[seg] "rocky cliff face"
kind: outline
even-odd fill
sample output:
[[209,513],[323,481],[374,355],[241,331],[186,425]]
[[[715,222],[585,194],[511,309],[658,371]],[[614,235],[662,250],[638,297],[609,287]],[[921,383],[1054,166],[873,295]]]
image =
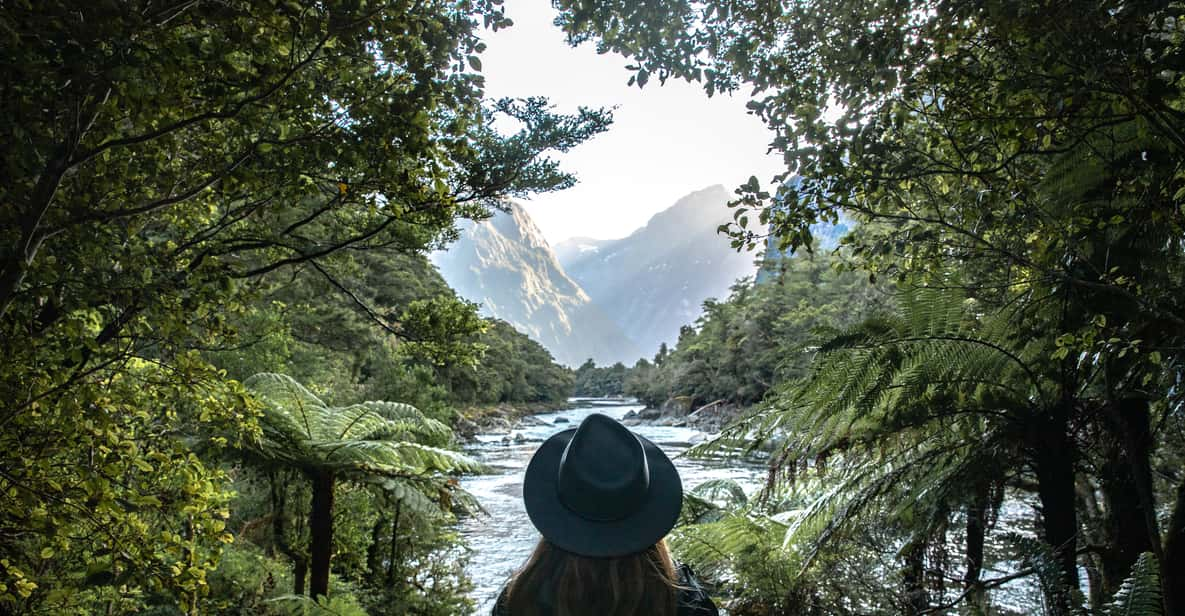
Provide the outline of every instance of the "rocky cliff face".
[[576,366],[591,357],[600,364],[637,359],[642,352],[590,299],[581,287],[566,275],[550,246],[525,211],[514,203],[508,212],[501,212],[486,222],[464,225],[460,239],[446,251],[435,253],[432,259],[444,277],[460,296],[482,304],[482,313],[505,320],[548,348],[559,362]]
[[680,327],[695,321],[701,313],[701,302],[710,297],[725,298],[736,279],[755,274],[754,253],[734,252],[726,238],[717,234],[717,226],[730,220],[731,210],[726,206],[732,195],[722,186],[717,185],[687,195],[666,210],[657,214],[642,228],[625,238],[607,241],[578,238],[561,243],[556,250],[564,270],[632,341],[648,355],[653,353],[661,342],[675,343]]
[[640,357],[652,355],[662,342],[674,344],[681,326],[693,323],[701,313],[702,301],[712,297],[724,299],[735,280],[756,274],[755,254],[735,252],[716,230],[719,225],[730,220],[729,191],[719,184],[687,195],[626,238],[611,240],[574,238],[551,247],[523,209],[518,205],[486,222],[466,225],[458,242],[432,257],[447,282],[464,298],[481,303],[486,314],[505,320],[548,348],[559,361],[575,367],[591,357],[601,366],[620,361],[630,365]]

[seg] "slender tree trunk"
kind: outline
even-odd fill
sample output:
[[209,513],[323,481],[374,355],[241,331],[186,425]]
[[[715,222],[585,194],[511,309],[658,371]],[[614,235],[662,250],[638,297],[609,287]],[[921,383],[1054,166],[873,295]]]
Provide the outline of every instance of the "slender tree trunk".
[[274,471],[268,473],[270,488],[271,513],[272,515],[271,523],[273,539],[273,548],[287,554],[287,547],[284,532],[285,498],[278,484],[278,479]]
[[1143,516],[1144,526],[1147,537],[1146,544],[1159,560],[1164,560],[1160,542],[1160,529],[1156,514],[1156,501],[1152,470],[1150,462],[1154,447],[1154,440],[1151,434],[1149,400],[1142,398],[1126,398],[1120,402],[1118,411],[1124,442],[1126,457],[1133,480],[1138,506]]
[[965,536],[966,570],[963,579],[964,590],[968,591],[967,600],[973,614],[979,615],[986,614],[986,594],[980,578],[984,562],[984,545],[986,532],[987,512],[990,505],[990,485],[986,482],[976,483],[973,503],[967,507]]
[[[1101,569],[1104,594],[1109,598],[1119,589],[1122,583],[1129,575],[1140,554],[1154,551],[1152,538],[1147,527],[1147,516],[1138,485],[1141,481],[1137,476],[1139,466],[1146,467],[1147,449],[1142,452],[1146,464],[1133,463],[1132,457],[1142,455],[1131,450],[1122,434],[1105,437],[1114,441],[1104,444],[1106,458],[1100,469],[1100,486],[1104,501],[1104,526],[1106,542],[1101,554]],[[1113,424],[1122,424],[1124,420],[1115,416]],[[1117,409],[1114,414],[1124,413],[1123,409]]]
[[[1185,590],[1182,586],[1181,572],[1175,573],[1166,553],[1166,548],[1162,547],[1160,528],[1156,513],[1156,501],[1151,462],[1155,442],[1151,432],[1149,403],[1148,399],[1132,397],[1121,401],[1118,410],[1118,417],[1124,439],[1126,457],[1132,475],[1135,492],[1138,497],[1137,508],[1142,516],[1146,547],[1145,551],[1151,551],[1157,559],[1163,588],[1162,597],[1167,613],[1171,615],[1185,613]],[[1172,522],[1176,521],[1180,503],[1178,502]]]
[[287,495],[286,486],[281,483],[278,474],[273,471],[268,474],[270,486],[270,493],[272,509],[272,531],[274,548],[293,560],[293,593],[299,596],[305,594],[306,577],[308,569],[308,560],[287,542],[286,535],[286,509]]
[[381,552],[379,543],[381,539],[382,531],[386,523],[386,518],[380,515],[376,520],[372,527],[371,534],[371,540],[367,550],[367,567],[371,579],[377,582],[381,566]]
[[1082,564],[1086,574],[1089,586],[1089,602],[1092,611],[1101,613],[1107,601],[1101,570],[1103,557],[1102,550],[1108,543],[1104,533],[1106,526],[1104,515],[1098,503],[1096,487],[1088,479],[1081,479],[1077,482],[1078,504],[1083,532],[1083,541],[1092,546],[1099,546],[1100,549],[1090,550],[1084,555]]
[[329,591],[329,576],[333,542],[333,511],[335,476],[329,472],[318,472],[312,476],[312,500],[309,520],[310,534],[310,595],[315,598],[319,596],[327,596]]
[[398,531],[399,529],[402,500],[397,500],[391,528],[391,536],[389,558],[386,574],[386,581],[389,589],[394,589],[395,579],[395,573],[398,567],[399,557]]
[[1177,615],[1185,613],[1185,478],[1183,478],[1177,488],[1175,503],[1165,538],[1164,557],[1161,568],[1163,597],[1166,615]]
[[905,615],[910,616],[915,616],[923,613],[929,606],[929,599],[925,581],[925,563],[926,541],[924,537],[915,537],[904,550],[905,566],[903,574],[903,584],[906,595]]
[[293,571],[294,583],[294,594],[302,597],[305,593],[306,581],[309,568],[307,559],[302,556],[299,556],[294,559]]
[[1035,438],[1034,465],[1038,481],[1038,493],[1041,504],[1044,542],[1053,550],[1061,577],[1048,596],[1051,612],[1056,616],[1065,616],[1071,612],[1071,595],[1078,587],[1076,556],[1078,525],[1075,503],[1075,449],[1067,436],[1068,409],[1064,407],[1050,411],[1054,415],[1037,425],[1038,433]]

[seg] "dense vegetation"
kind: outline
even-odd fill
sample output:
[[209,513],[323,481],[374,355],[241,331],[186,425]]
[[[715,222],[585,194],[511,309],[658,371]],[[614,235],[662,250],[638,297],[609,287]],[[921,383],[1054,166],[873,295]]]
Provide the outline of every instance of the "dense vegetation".
[[624,393],[657,408],[670,398],[681,398],[693,409],[718,401],[747,407],[761,401],[773,385],[803,376],[810,361],[810,343],[821,331],[850,325],[875,302],[885,298],[863,275],[841,269],[841,261],[824,253],[814,257],[782,259],[765,263],[761,284],[748,279],[737,282],[727,300],[710,299],[703,304],[703,314],[694,326],[684,326],[673,351],[661,346],[652,361],[640,360],[624,380]]
[[[671,397],[752,404],[752,413],[707,448],[768,456],[769,483],[755,499],[723,480],[694,488],[675,545],[734,597],[733,614],[991,613],[1004,607],[1006,589],[1027,583],[1049,614],[1181,614],[1185,609],[1185,6],[1175,2],[1102,0],[846,1],[557,0],[572,42],[591,41],[632,58],[635,84],[679,78],[702,83],[708,94],[747,91],[787,168],[769,187],[754,178],[739,189],[729,233],[735,247],[799,251],[761,284],[744,281],[651,361],[566,373],[541,348],[447,292],[422,255],[454,237],[457,218],[486,218],[503,197],[564,188],[574,181],[546,153],[567,150],[608,127],[605,111],[556,114],[543,100],[484,100],[479,32],[509,25],[496,1],[362,4],[329,0],[318,3],[7,2],[0,14],[0,140],[0,352],[0,612],[25,614],[310,612],[454,614],[465,610],[463,562],[448,523],[469,506],[453,475],[477,466],[452,448],[455,406],[632,392],[655,404]],[[835,253],[814,255],[813,227],[845,219],[857,224]]]
[[[501,324],[485,322],[444,288],[421,255],[454,237],[457,218],[485,218],[505,197],[563,188],[574,182],[546,153],[567,150],[608,127],[609,115],[593,109],[558,115],[542,100],[483,100],[479,33],[509,25],[497,3],[330,3],[6,3],[1,14],[0,134],[6,151],[0,171],[0,426],[0,613],[261,613],[303,609],[307,599],[268,600],[300,589],[307,570],[313,594],[329,593],[334,613],[457,613],[464,584],[447,521],[464,500],[450,474],[474,467],[455,453],[444,425],[457,403],[562,398],[571,378],[539,348]],[[276,378],[309,395],[285,398],[258,384]],[[522,129],[508,136],[492,129],[497,116]],[[285,372],[295,377],[257,377],[249,390],[242,383],[257,372]],[[337,425],[362,408],[351,428]]]
[[299,267],[264,280],[262,292],[238,326],[246,337],[231,350],[208,352],[211,361],[239,381],[261,371],[279,371],[310,385],[330,402],[345,404],[365,400],[399,400],[412,403],[448,423],[457,407],[503,403],[562,403],[572,391],[572,372],[556,364],[545,348],[502,321],[478,318],[472,305],[458,298],[422,253],[379,249],[356,255],[337,255],[312,267]]
[[869,283],[867,275],[851,272],[846,261],[825,252],[810,257],[770,259],[762,265],[758,277],[737,281],[727,299],[707,299],[696,323],[682,327],[676,346],[661,345],[652,360],[641,359],[629,369],[620,363],[600,368],[590,359],[575,371],[575,396],[631,396],[655,409],[672,399],[680,399],[681,407],[695,409],[716,402],[748,407],[761,401],[773,385],[804,376],[811,361],[812,343],[821,332],[853,325],[877,303],[891,300],[891,296]]
[[[770,484],[759,500],[715,499],[726,508],[681,535],[683,555],[730,574],[741,614],[991,612],[1004,600],[999,588],[1026,578],[1044,600],[1027,608],[1064,616],[1087,608],[1100,613],[1178,614],[1185,610],[1185,410],[1182,386],[1185,370],[1185,7],[1173,2],[1077,1],[760,2],[561,0],[561,23],[575,43],[588,40],[633,58],[634,83],[680,78],[702,83],[708,94],[745,90],[754,96],[748,107],[768,124],[788,169],[769,189],[756,178],[740,188],[729,232],[738,248],[758,246],[771,231],[782,249],[811,250],[811,225],[849,215],[859,225],[840,252],[869,275],[896,283],[899,295],[882,312],[837,334],[821,336],[809,372],[773,385],[755,415],[725,435],[722,444],[772,449]],[[1019,505],[1036,520],[1006,519]]]
[[610,397],[623,396],[625,391],[624,383],[629,372],[625,365],[619,362],[607,367],[598,367],[591,358],[574,371],[574,395],[586,397]]

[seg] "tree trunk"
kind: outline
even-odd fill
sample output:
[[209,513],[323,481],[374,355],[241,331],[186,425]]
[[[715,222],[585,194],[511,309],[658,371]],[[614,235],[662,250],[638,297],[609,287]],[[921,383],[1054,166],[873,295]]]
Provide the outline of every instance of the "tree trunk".
[[276,472],[272,471],[268,475],[270,486],[270,497],[272,509],[272,531],[274,547],[293,561],[293,593],[299,596],[304,594],[308,563],[307,559],[287,542],[286,535],[286,506],[287,496],[286,485],[282,484]]
[[[1147,529],[1145,512],[1137,484],[1139,480],[1135,475],[1137,465],[1130,462],[1131,452],[1120,442],[1104,443],[1106,457],[1100,469],[1100,486],[1104,501],[1104,526],[1106,543],[1101,553],[1101,572],[1104,595],[1110,599],[1129,575],[1140,554],[1153,551],[1152,541]],[[1119,442],[1123,437],[1117,434],[1113,438]]]
[[990,506],[990,485],[985,482],[978,482],[975,487],[974,501],[966,509],[966,535],[965,539],[966,569],[963,579],[964,589],[968,592],[967,601],[972,613],[977,615],[986,614],[986,594],[980,578],[984,562],[984,547],[987,518],[987,511]]
[[310,536],[310,595],[315,598],[328,595],[330,565],[333,543],[333,509],[335,476],[329,472],[317,472],[312,477],[312,501],[309,520]]
[[1176,615],[1185,613],[1185,478],[1183,478],[1177,488],[1175,504],[1165,539],[1164,556],[1161,569],[1163,598],[1166,615]]
[[1086,574],[1089,587],[1089,604],[1092,612],[1102,613],[1108,597],[1105,590],[1101,571],[1103,556],[1102,552],[1108,542],[1104,531],[1106,527],[1104,514],[1098,503],[1097,494],[1098,490],[1088,478],[1082,478],[1076,483],[1079,513],[1083,530],[1082,540],[1088,545],[1099,547],[1086,552],[1083,556],[1082,565]]
[[1061,578],[1047,591],[1051,614],[1062,616],[1071,613],[1071,595],[1078,587],[1076,556],[1078,525],[1075,504],[1075,450],[1066,434],[1068,409],[1053,409],[1053,416],[1037,425],[1038,432],[1035,436],[1034,466],[1038,481],[1038,491],[1042,511],[1043,539],[1054,553]]
[[389,557],[386,574],[386,580],[388,588],[393,590],[395,581],[395,573],[397,569],[399,557],[398,538],[398,532],[400,520],[402,500],[397,500],[391,528],[391,537]]
[[302,556],[297,556],[294,560],[293,570],[294,586],[293,593],[298,596],[302,596],[305,594],[306,580],[309,568],[307,559]]
[[905,615],[914,616],[924,613],[929,607],[929,600],[925,580],[925,564],[926,540],[922,537],[915,537],[910,544],[904,549],[905,566],[903,577],[903,584],[905,592]]
[[[1133,479],[1133,485],[1138,499],[1135,503],[1143,519],[1143,529],[1145,533],[1145,551],[1150,551],[1157,559],[1163,588],[1162,597],[1167,614],[1185,613],[1185,590],[1181,585],[1185,580],[1181,576],[1179,562],[1175,573],[1168,559],[1167,546],[1174,533],[1171,527],[1165,543],[1166,547],[1162,547],[1160,528],[1156,513],[1156,498],[1150,459],[1155,445],[1151,430],[1149,400],[1132,397],[1121,401],[1118,408],[1118,417],[1124,439],[1126,457]],[[1177,523],[1180,510],[1180,496],[1170,524]],[[1177,534],[1181,532],[1177,526]]]
[[370,579],[377,582],[381,566],[381,553],[379,544],[381,536],[386,520],[383,516],[379,516],[376,520],[372,527],[371,534],[371,540],[367,550],[367,567]]

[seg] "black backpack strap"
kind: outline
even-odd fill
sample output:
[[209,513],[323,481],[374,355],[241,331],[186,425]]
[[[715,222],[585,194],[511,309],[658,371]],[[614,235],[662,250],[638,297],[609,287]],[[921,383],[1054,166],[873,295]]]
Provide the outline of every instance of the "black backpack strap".
[[678,571],[680,584],[678,612],[678,616],[720,616],[717,608],[690,566],[686,564],[681,564]]

